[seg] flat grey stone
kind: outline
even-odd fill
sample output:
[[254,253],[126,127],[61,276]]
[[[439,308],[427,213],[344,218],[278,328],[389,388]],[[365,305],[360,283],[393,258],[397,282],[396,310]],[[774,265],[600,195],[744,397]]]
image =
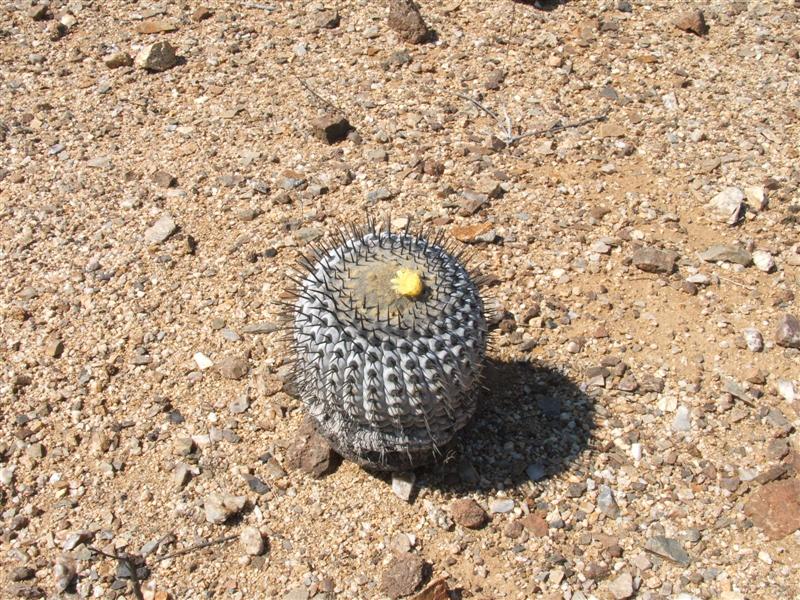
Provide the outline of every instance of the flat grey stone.
[[692,562],[688,554],[677,540],[661,536],[655,536],[652,538],[648,539],[645,545],[645,549],[652,553],[675,562],[683,566],[687,566]]
[[410,501],[413,491],[416,478],[414,471],[395,472],[392,476],[392,492],[399,498],[407,502]]
[[507,513],[513,510],[514,506],[514,501],[511,499],[502,499],[491,502],[490,507],[490,512],[495,513]]
[[539,464],[530,464],[526,469],[526,474],[533,482],[543,480],[546,474],[543,466]]
[[597,501],[598,509],[605,515],[611,518],[616,518],[619,514],[619,508],[616,502],[612,489],[606,485],[600,485]]
[[309,594],[308,590],[304,587],[296,587],[288,592],[283,596],[283,600],[309,600]]
[[672,423],[672,430],[678,432],[685,432],[691,430],[691,413],[688,407],[679,405]]
[[392,192],[387,189],[383,188],[379,188],[379,189],[368,192],[366,199],[369,204],[373,204],[379,201],[383,201],[391,199],[393,196]]
[[752,255],[745,249],[735,245],[714,245],[698,255],[704,262],[717,262],[721,261],[739,264],[743,266],[749,266],[752,262]]
[[246,325],[241,329],[242,333],[251,335],[272,333],[280,329],[280,326],[276,324],[268,322],[260,322],[258,323],[253,323]]
[[662,273],[672,273],[675,268],[675,262],[677,257],[675,253],[661,250],[656,248],[639,248],[633,254],[632,259],[633,265],[645,272]]
[[150,227],[145,232],[144,237],[146,244],[154,245],[162,243],[168,239],[177,229],[177,225],[170,214],[164,214]]

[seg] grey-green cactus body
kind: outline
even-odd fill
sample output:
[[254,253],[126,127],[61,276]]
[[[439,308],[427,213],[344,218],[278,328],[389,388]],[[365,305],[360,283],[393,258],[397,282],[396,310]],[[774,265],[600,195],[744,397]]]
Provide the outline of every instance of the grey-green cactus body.
[[[292,333],[296,353],[295,376],[298,391],[320,431],[344,457],[369,467],[386,470],[409,469],[432,460],[475,413],[477,389],[485,357],[487,331],[484,306],[477,287],[460,261],[439,242],[406,232],[377,231],[371,227],[347,239],[343,236],[338,246],[317,250],[315,260],[303,262],[306,271],[298,284],[293,313]],[[393,285],[393,280],[401,270],[421,280],[423,291],[404,296]]]

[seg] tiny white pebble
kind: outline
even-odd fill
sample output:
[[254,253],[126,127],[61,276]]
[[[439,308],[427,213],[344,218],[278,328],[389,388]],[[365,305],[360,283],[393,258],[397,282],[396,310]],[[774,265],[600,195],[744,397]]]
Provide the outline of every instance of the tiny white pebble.
[[640,443],[632,443],[630,449],[632,458],[635,460],[641,460],[642,456],[642,447]]
[[214,363],[209,357],[202,353],[196,352],[193,356],[195,362],[200,370],[204,370],[208,369],[212,367]]

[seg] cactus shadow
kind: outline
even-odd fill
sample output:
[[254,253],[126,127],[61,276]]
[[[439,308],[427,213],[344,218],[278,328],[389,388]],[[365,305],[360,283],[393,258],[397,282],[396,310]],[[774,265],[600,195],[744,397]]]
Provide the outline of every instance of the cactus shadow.
[[520,4],[533,6],[535,8],[545,11],[550,11],[554,10],[560,6],[566,4],[569,0],[515,0]]
[[445,453],[444,461],[419,472],[420,485],[457,493],[481,490],[517,488],[531,481],[545,480],[569,468],[589,446],[595,426],[593,399],[568,377],[556,369],[543,363],[522,361],[506,362],[489,360],[486,367],[485,390],[479,399],[478,408],[469,425],[463,429]]

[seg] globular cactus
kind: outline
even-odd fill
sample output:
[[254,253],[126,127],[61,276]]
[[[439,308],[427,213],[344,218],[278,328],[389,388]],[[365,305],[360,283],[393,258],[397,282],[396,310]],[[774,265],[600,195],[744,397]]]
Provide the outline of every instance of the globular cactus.
[[483,302],[477,286],[457,255],[443,244],[441,232],[429,239],[423,234],[376,228],[371,222],[366,228],[340,233],[335,244],[315,247],[312,257],[301,259],[302,272],[296,280],[289,326],[295,353],[295,386],[318,430],[343,457],[377,470],[407,470],[438,458],[445,446],[473,415],[486,351],[487,328]]

